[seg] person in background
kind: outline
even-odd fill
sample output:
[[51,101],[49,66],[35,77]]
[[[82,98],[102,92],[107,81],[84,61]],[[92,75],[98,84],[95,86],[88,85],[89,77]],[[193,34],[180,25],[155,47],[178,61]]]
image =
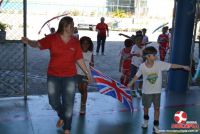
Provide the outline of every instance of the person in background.
[[50,29],[50,34],[56,33],[55,32],[55,28],[53,27],[51,28]]
[[79,39],[79,37],[78,28],[76,27],[74,27],[74,31],[73,36],[78,39]]
[[101,22],[96,25],[97,37],[97,44],[96,55],[100,54],[99,53],[100,48],[101,46],[101,54],[104,55],[105,55],[104,51],[105,47],[106,35],[108,38],[109,34],[109,31],[108,26],[105,22],[105,18],[103,17],[102,16],[100,20]]
[[[55,32],[55,28],[53,27],[50,28],[50,33],[48,34],[54,34]],[[43,34],[46,36],[47,36],[47,34]]]
[[24,44],[27,44],[34,48],[38,48],[42,50],[48,49],[50,52],[50,61],[48,67],[47,78],[48,94],[49,102],[52,107],[57,113],[59,118],[56,125],[58,128],[63,127],[64,131],[64,134],[70,134],[72,119],[72,115],[74,103],[75,93],[75,86],[76,82],[75,78],[77,73],[76,64],[80,66],[86,75],[89,82],[91,81],[91,77],[87,68],[83,60],[82,51],[80,46],[80,42],[73,36],[74,30],[74,22],[72,17],[66,16],[61,19],[59,23],[58,30],[53,34],[48,35],[42,39],[37,41],[31,40],[23,36],[21,40]]
[[141,30],[137,30],[139,31],[136,31],[136,36],[143,36],[143,34]]
[[[87,77],[84,72],[80,67],[79,65],[76,65],[77,71],[77,78],[78,88],[81,94],[81,98],[80,111],[80,115],[85,115],[86,108],[87,96],[87,88],[88,84]],[[80,43],[83,53],[83,59],[88,69],[89,67],[90,69],[90,66],[94,67],[93,50],[93,43],[91,39],[92,38],[86,37],[88,36],[83,36],[82,38],[81,36]]]
[[169,32],[168,35],[170,40],[171,38],[172,34],[171,36],[172,32],[172,28],[169,28]]
[[[135,46],[134,44],[131,50],[132,59],[131,60],[131,70],[130,79],[129,81],[134,77],[138,69],[138,68],[143,61],[142,52],[144,48],[144,45],[143,47],[142,42],[143,36],[139,35],[135,37]],[[140,97],[142,94],[141,90],[142,82],[139,82],[139,88],[137,88],[137,90],[136,89],[136,85],[133,85],[132,91],[132,95],[133,97],[137,97],[136,91],[139,93]]]
[[168,32],[169,42],[169,49],[171,47],[172,39],[172,28],[169,28],[169,34]]
[[146,34],[147,30],[148,29],[144,28],[142,30],[143,41],[142,39],[142,44],[147,45],[145,44],[149,43],[149,40],[147,35]]
[[160,58],[161,61],[164,61],[165,59],[166,54],[169,48],[169,37],[167,33],[168,29],[168,27],[163,27],[162,30],[162,34],[160,34],[157,40],[157,41],[159,44]]
[[175,69],[183,69],[187,71],[190,71],[190,67],[176,64],[173,64],[157,60],[156,59],[156,54],[157,52],[155,48],[153,47],[146,47],[143,51],[143,56],[145,59],[144,63],[141,64],[136,74],[133,79],[132,79],[128,85],[129,88],[133,87],[132,86],[137,80],[140,76],[143,76],[143,83],[142,88],[143,92],[142,99],[142,103],[144,107],[144,123],[142,124],[142,128],[147,128],[148,126],[149,115],[148,113],[152,103],[153,103],[154,109],[154,125],[153,129],[155,133],[160,133],[159,130],[159,123],[160,107],[160,103],[162,84],[162,71],[168,71],[170,68]]
[[123,85],[127,86],[128,83],[130,79],[131,69],[131,60],[132,56],[131,54],[131,50],[133,43],[134,42],[130,39],[126,39],[124,42],[124,46],[125,46],[121,51],[121,56],[119,66],[119,72],[122,72],[121,79],[120,77],[120,81]]

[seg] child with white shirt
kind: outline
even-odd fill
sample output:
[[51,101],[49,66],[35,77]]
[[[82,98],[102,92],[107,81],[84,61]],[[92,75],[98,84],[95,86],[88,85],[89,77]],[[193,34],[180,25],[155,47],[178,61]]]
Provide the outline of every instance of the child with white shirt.
[[142,30],[143,39],[142,43],[145,45],[150,42],[149,41],[147,34],[146,36],[147,29],[145,28],[144,28]]
[[149,119],[148,112],[151,105],[153,102],[154,108],[154,125],[153,129],[155,133],[159,133],[159,123],[160,105],[160,101],[162,81],[162,71],[167,71],[171,68],[176,69],[183,69],[187,71],[190,71],[190,67],[176,64],[172,64],[165,62],[157,60],[156,59],[157,50],[153,47],[148,47],[143,50],[143,57],[145,58],[145,62],[141,64],[138,71],[134,77],[128,85],[129,89],[137,79],[142,75],[143,77],[143,83],[142,88],[143,92],[142,99],[142,103],[144,107],[144,122],[142,126],[143,128],[147,128],[148,126],[148,121]]
[[[77,65],[76,64],[77,72],[77,78],[78,88],[81,94],[81,102],[80,113],[81,115],[85,115],[86,108],[87,94],[87,89],[88,83],[87,78],[84,73],[82,69]],[[88,69],[91,67],[89,66],[94,66],[93,57],[93,43],[91,39],[92,38],[86,37],[88,36],[83,36],[82,38],[81,36],[80,43],[83,53],[83,59]]]
[[[142,35],[139,35],[135,36],[135,46],[134,44],[131,50],[132,59],[131,60],[131,70],[130,79],[129,81],[134,77],[138,70],[138,68],[143,61],[142,53],[144,46],[142,44],[143,37]],[[135,90],[136,88],[134,84],[132,90],[132,95],[133,97],[137,97],[136,90]],[[141,90],[137,90],[141,97],[141,94],[142,96]],[[139,88],[141,88],[142,82],[139,82]]]

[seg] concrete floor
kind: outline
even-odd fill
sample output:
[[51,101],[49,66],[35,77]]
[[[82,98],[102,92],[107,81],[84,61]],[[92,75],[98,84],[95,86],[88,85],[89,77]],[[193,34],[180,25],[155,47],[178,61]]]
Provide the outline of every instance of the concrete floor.
[[[80,96],[79,92],[76,95],[73,118],[72,129],[71,134],[151,134],[153,125],[153,107],[150,108],[150,118],[149,125],[148,129],[144,130],[141,127],[143,116],[143,111],[141,103],[141,98],[134,98],[133,101],[134,111],[132,114],[119,102],[111,97],[100,94],[96,92],[90,92],[88,97],[87,108],[87,112],[85,116],[79,116]],[[63,131],[61,129],[57,129],[55,125],[58,118],[55,112],[53,111],[48,103],[48,99],[46,95],[40,96],[29,96],[27,101],[24,101],[22,97],[4,98],[0,99],[0,134],[13,134],[15,133],[20,134],[62,134]],[[160,125],[160,130],[172,130],[171,125],[175,123],[174,119],[174,115],[176,111],[185,111],[187,114],[187,121],[197,121],[197,123],[200,123],[200,90],[194,89],[189,91],[185,94],[180,94],[170,93],[166,91],[162,92],[161,106]],[[200,129],[199,131],[196,133],[200,133]]]

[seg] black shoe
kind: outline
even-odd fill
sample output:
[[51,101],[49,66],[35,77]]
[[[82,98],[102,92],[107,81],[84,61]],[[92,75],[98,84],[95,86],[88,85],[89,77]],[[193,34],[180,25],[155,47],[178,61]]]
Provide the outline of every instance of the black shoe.
[[142,90],[141,89],[137,89],[137,93],[138,92],[141,97],[142,95]]
[[132,97],[137,97],[136,92],[134,91],[131,92]]

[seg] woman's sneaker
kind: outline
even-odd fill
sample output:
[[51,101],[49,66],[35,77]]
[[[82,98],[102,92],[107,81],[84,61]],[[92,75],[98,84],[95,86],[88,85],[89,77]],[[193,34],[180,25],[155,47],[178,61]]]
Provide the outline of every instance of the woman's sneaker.
[[153,130],[154,133],[159,134],[160,134],[159,127],[154,125]]
[[80,111],[80,115],[85,115],[86,108],[86,104],[81,104]]
[[144,123],[142,124],[142,128],[147,128],[148,126],[148,120],[144,120]]
[[58,128],[62,127],[64,125],[64,121],[62,119],[58,119],[56,126]]

